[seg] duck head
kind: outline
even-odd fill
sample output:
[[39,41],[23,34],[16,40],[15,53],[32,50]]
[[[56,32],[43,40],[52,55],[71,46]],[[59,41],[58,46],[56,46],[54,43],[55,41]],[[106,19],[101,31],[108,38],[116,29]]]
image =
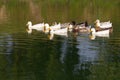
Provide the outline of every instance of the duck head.
[[72,25],[76,25],[76,22],[74,21],[71,22]]
[[27,25],[26,23],[27,27],[26,31],[30,34],[32,33],[32,27],[31,29],[32,23],[31,21],[28,21]]
[[48,23],[47,22],[44,26],[44,28],[43,32],[48,33],[50,29],[48,28],[50,28]]
[[94,22],[96,23],[100,23],[100,20],[98,19]]
[[27,21],[29,22],[25,25],[29,26],[27,27],[32,26],[32,22],[31,21]]
[[95,22],[95,27],[100,27],[100,20],[98,18]]

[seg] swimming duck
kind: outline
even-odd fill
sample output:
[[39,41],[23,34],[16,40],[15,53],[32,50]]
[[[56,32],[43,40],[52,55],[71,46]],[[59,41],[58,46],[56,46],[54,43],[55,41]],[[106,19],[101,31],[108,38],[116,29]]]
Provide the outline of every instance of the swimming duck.
[[104,22],[100,22],[100,20],[98,18],[95,22],[95,27],[98,28],[108,28],[112,27],[112,23],[110,21]]
[[91,33],[92,36],[105,37],[109,37],[110,30],[109,29],[98,31],[95,30],[95,28],[92,28],[90,29]]
[[77,23],[77,25],[75,21],[72,21],[71,27],[72,25],[72,31],[75,32],[89,32],[89,30],[91,27],[92,26],[88,26],[88,22],[86,21],[81,23]]
[[68,33],[67,29],[68,30],[67,28],[63,28],[58,30],[54,30],[51,28],[50,27],[48,38],[49,36],[49,38],[51,41],[54,37],[54,35],[64,36],[67,37],[68,35],[67,31]]
[[50,30],[50,34],[52,35],[56,34],[54,35],[66,36],[67,36],[68,29],[67,28],[63,28],[58,30],[53,30],[51,27]]
[[78,23],[75,25],[79,26],[80,29],[88,27],[88,22],[86,21],[84,22]]
[[57,23],[52,26],[49,27],[53,30],[57,30],[61,29],[61,24],[59,23],[58,25]]
[[99,37],[104,37],[109,38],[109,34],[99,35],[99,36],[94,34],[90,34],[89,37],[91,40],[95,40],[96,36]]
[[61,29],[61,24],[59,23],[60,24],[55,23],[54,25],[50,26],[48,25],[50,24],[45,24],[44,28],[44,32],[49,32],[50,29],[54,30],[58,30]]
[[61,23],[61,28],[65,28],[69,26],[71,24],[69,23]]
[[38,24],[32,25],[32,22],[30,21],[28,21],[27,26],[28,26],[27,31],[28,33],[32,33],[32,29],[39,30],[37,31],[42,31],[44,28],[44,23],[40,23]]

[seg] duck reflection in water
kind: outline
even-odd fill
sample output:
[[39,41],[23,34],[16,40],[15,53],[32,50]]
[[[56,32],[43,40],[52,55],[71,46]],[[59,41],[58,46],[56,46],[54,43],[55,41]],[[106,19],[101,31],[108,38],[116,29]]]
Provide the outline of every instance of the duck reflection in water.
[[89,39],[86,37],[88,36],[83,34],[83,36],[87,36],[85,37],[80,38],[82,37],[80,36],[77,37],[77,41],[79,42],[77,46],[76,47],[78,48],[78,52],[77,53],[79,56],[79,60],[78,64],[75,65],[74,70],[76,72],[78,72],[82,70],[89,70],[89,69],[92,64],[97,64],[94,62],[98,61],[99,56],[98,58],[99,53],[97,49],[100,49],[97,47],[92,45],[97,45],[92,43],[91,43]]

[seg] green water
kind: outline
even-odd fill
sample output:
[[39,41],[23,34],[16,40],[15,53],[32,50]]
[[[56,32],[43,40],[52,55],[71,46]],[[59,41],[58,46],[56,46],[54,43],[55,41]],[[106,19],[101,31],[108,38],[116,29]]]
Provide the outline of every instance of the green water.
[[[119,80],[120,78],[120,0],[89,0],[91,1],[85,0],[5,0],[0,2],[0,80]],[[26,25],[28,21],[32,21],[34,24],[38,23],[43,22],[51,24],[54,22],[60,22],[62,23],[74,21],[81,22],[87,20],[92,26],[94,21],[99,18],[102,21],[106,21],[110,20],[113,24],[113,32],[111,33],[109,38],[104,38],[98,37],[94,40],[89,39],[88,34],[81,33],[75,37],[71,35],[68,37],[55,36],[53,40],[48,40],[48,35],[41,32],[35,31],[30,35],[27,34],[26,29]]]

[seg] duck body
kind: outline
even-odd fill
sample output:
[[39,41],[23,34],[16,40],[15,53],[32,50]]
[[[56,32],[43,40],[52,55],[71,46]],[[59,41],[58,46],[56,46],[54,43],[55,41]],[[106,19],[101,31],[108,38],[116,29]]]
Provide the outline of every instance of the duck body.
[[69,23],[62,23],[61,26],[61,28],[66,28],[71,24]]
[[111,28],[112,27],[112,23],[110,21],[104,22],[100,22],[100,20],[98,18],[95,22],[95,27],[104,28]]
[[61,29],[61,24],[59,23],[58,25],[57,23],[51,26],[48,25],[50,24],[45,24],[44,28],[44,32],[47,32],[45,33],[49,32],[50,28],[52,30],[57,30]]
[[78,23],[75,25],[79,26],[80,30],[81,29],[83,28],[83,29],[87,27],[88,27],[88,22],[86,21],[84,22]]
[[63,29],[55,30],[51,29],[50,32],[50,34],[53,34],[51,35],[55,34],[56,35],[67,36],[68,29],[66,28],[61,28]]
[[59,23],[60,24],[56,24],[52,26],[49,27],[53,30],[57,30],[61,29],[61,24]]
[[110,32],[110,34],[113,30],[113,28],[112,27],[108,28],[101,28],[97,27],[98,28],[95,28],[97,33],[99,31],[109,30]]
[[48,36],[51,41],[54,37],[54,35],[64,36],[67,37],[68,36],[67,32],[67,28],[61,28],[63,29],[56,30],[50,29],[50,33],[49,36]]
[[77,25],[75,21],[72,21],[72,28],[73,30],[71,31],[75,32],[79,32],[84,33],[89,32],[90,26],[88,26],[88,22],[86,21],[81,23],[77,23]]
[[94,28],[89,29],[91,30],[91,34],[96,36],[103,37],[109,37],[110,30],[109,29],[98,31],[94,30],[96,29]]
[[110,29],[109,31],[109,29],[98,31],[94,30],[96,29],[94,28],[89,29],[91,30],[91,34],[89,36],[91,40],[93,40],[97,37],[95,36],[101,37],[105,37],[109,38]]

